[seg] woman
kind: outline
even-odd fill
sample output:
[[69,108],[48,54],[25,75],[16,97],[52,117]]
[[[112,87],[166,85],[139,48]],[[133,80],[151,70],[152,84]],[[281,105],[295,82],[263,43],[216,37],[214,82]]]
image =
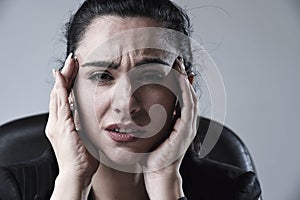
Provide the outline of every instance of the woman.
[[[190,36],[190,25],[188,16],[177,6],[170,1],[148,0],[86,0],[68,23],[66,35],[67,39],[67,57],[63,67],[60,71],[54,71],[55,84],[51,93],[49,117],[46,129],[46,134],[52,145],[58,162],[59,172],[55,182],[55,186],[51,199],[161,199],[186,199],[183,188],[184,180],[179,172],[184,156],[189,148],[196,151],[199,144],[196,137],[198,112],[197,105],[197,96],[192,85],[194,77],[190,60],[190,43],[186,41],[174,41],[174,37],[160,37],[168,30],[176,31],[186,36]],[[152,35],[163,30],[159,37]],[[157,42],[158,49],[151,46]],[[170,42],[175,44],[164,48]],[[186,195],[195,199],[195,195]],[[180,51],[173,50],[176,46]],[[142,42],[144,48],[139,47]]]

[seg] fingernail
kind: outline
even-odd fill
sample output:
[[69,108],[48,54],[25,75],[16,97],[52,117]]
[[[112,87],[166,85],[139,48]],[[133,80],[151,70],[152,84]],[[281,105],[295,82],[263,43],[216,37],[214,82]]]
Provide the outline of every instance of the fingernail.
[[66,63],[69,65],[68,63],[70,63],[70,61],[73,55],[72,51],[68,56],[66,60]]
[[67,59],[67,60],[71,58],[73,55],[72,51],[68,56]]
[[72,57],[73,53],[71,52],[67,57],[65,61],[65,65],[70,62],[70,61]]
[[184,65],[183,60],[182,60],[180,65],[181,69],[182,70],[185,75],[186,73]]
[[192,85],[194,81],[194,75],[189,75],[188,78],[189,81]]
[[73,57],[75,64],[78,64],[78,57],[76,55]]
[[53,78],[56,78],[56,70],[54,69],[52,69],[52,74]]
[[72,52],[71,52],[66,59],[63,67],[61,71],[64,75],[65,72],[67,67],[68,67],[73,54]]
[[184,66],[182,57],[178,57],[177,60],[179,67],[180,72],[184,75],[186,75],[185,69]]
[[182,56],[178,56],[178,58],[182,63],[183,61],[183,57]]

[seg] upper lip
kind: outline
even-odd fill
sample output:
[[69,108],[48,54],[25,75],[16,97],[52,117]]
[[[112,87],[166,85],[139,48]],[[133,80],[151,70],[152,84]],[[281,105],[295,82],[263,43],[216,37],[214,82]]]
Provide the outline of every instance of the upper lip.
[[118,129],[122,130],[120,132],[126,131],[127,133],[140,135],[141,134],[145,133],[145,130],[142,129],[136,125],[131,123],[128,124],[116,123],[115,124],[111,124],[105,127],[105,130],[111,130]]

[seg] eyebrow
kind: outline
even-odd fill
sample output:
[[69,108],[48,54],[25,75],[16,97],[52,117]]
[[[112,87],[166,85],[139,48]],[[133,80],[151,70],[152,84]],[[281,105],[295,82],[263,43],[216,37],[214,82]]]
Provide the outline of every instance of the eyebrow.
[[[89,62],[82,65],[82,67],[92,67],[109,68],[116,69],[121,65],[118,63],[103,61],[96,61],[94,62]],[[138,66],[146,64],[151,64],[155,63],[156,64],[160,64],[170,66],[170,64],[166,62],[159,58],[146,58],[142,60],[136,63],[135,62],[135,67]]]
[[135,66],[138,66],[146,64],[150,64],[152,63],[165,65],[170,66],[170,64],[166,62],[159,58],[146,58],[136,63]]
[[95,61],[93,62],[84,63],[82,66],[83,67],[94,67],[109,68],[117,69],[120,65],[119,63],[110,62],[104,61]]

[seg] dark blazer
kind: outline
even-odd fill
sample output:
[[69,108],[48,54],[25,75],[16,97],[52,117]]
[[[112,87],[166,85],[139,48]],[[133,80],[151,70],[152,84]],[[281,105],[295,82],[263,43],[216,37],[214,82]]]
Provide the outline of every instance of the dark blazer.
[[[191,153],[187,153],[184,158],[180,170],[182,176],[184,193],[189,200],[254,200],[259,198],[261,192],[259,183],[254,172],[247,172],[235,167],[217,162],[207,159],[201,159],[194,157]],[[50,199],[54,186],[55,179],[58,173],[57,163],[52,149],[49,149],[38,159],[5,167],[0,167],[0,200],[39,200]]]

